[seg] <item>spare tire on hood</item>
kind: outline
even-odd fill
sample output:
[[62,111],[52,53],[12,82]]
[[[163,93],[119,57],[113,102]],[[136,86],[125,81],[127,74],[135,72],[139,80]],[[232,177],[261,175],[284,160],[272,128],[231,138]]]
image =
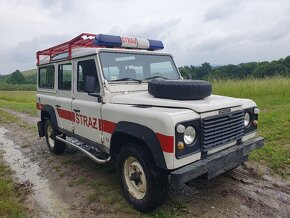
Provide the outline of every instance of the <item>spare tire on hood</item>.
[[212,87],[211,83],[207,82],[208,81],[196,80],[168,80],[158,79],[154,79],[148,82],[148,90],[149,94],[153,95],[154,97],[161,98],[180,100],[197,100],[205,98],[211,95]]

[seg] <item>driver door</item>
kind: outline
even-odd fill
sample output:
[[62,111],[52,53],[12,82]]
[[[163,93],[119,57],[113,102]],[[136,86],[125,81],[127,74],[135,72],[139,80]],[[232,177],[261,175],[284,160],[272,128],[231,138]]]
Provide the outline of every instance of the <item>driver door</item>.
[[73,123],[74,129],[74,133],[79,136],[83,137],[99,144],[103,144],[101,139],[102,133],[99,127],[99,123],[101,119],[101,109],[102,103],[98,101],[98,97],[88,95],[84,90],[86,76],[94,76],[98,79],[96,79],[95,93],[98,94],[100,93],[100,86],[99,79],[96,66],[96,62],[95,57],[85,57],[87,58],[78,59],[76,60],[75,69],[75,79],[76,77],[74,88],[74,98],[72,102],[72,110],[75,115],[75,119]]

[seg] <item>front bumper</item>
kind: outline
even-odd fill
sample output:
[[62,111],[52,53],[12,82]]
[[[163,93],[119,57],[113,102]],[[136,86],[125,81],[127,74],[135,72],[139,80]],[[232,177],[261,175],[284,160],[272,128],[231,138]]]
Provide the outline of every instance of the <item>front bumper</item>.
[[210,179],[229,170],[234,168],[238,166],[247,160],[250,152],[255,149],[261,148],[264,144],[264,139],[261,137],[246,141],[242,144],[239,144],[222,151],[216,153],[206,157],[203,159],[180,168],[171,172],[170,175],[170,182],[173,184],[179,184],[187,182],[193,179],[205,174],[209,180]]

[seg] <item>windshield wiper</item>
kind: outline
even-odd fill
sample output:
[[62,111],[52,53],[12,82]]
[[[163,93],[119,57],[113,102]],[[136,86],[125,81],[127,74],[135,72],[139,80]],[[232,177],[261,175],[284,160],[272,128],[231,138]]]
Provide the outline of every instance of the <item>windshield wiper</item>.
[[145,78],[145,80],[148,80],[158,78],[169,79],[163,76],[152,76],[150,77]]
[[136,81],[141,84],[142,82],[142,80],[140,80],[132,78],[120,78],[122,79],[112,80],[115,81]]

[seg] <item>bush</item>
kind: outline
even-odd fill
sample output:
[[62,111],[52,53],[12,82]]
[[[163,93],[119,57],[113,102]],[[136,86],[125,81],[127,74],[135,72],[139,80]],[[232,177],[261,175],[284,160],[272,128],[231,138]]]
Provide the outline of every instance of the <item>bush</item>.
[[3,91],[17,91],[15,90],[22,91],[35,91],[36,89],[36,84],[10,84],[6,82],[0,82],[0,90]]

